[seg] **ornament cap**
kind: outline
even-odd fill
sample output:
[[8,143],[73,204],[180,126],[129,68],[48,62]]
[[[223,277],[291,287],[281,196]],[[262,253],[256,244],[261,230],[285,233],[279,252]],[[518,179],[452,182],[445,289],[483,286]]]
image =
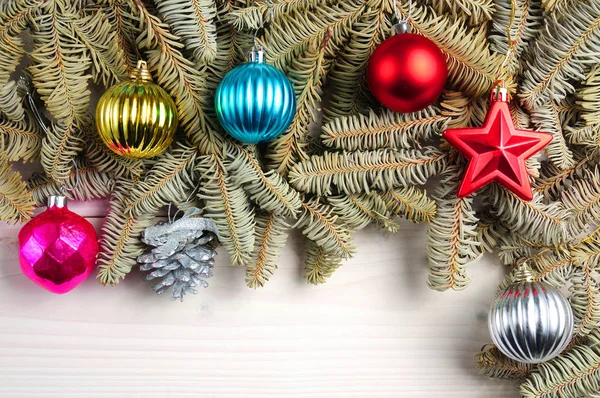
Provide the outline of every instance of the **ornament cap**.
[[532,282],[535,280],[533,271],[531,267],[525,259],[519,259],[516,265],[516,268],[513,275],[513,282]]
[[497,101],[508,102],[508,90],[504,87],[500,86],[496,86],[493,90],[491,96],[491,100],[493,101]]
[[260,47],[254,47],[250,53],[249,54],[249,62],[264,63],[265,59],[264,50],[262,46],[258,46]]
[[66,207],[67,203],[67,199],[65,196],[59,195],[52,195],[48,197],[47,203],[47,207],[50,208],[62,208]]
[[132,79],[138,79],[146,81],[152,81],[152,76],[149,70],[148,69],[146,61],[140,60],[138,60],[136,67],[131,72],[129,76]]
[[395,35],[396,34],[410,33],[411,28],[407,21],[401,21],[393,25],[393,29]]

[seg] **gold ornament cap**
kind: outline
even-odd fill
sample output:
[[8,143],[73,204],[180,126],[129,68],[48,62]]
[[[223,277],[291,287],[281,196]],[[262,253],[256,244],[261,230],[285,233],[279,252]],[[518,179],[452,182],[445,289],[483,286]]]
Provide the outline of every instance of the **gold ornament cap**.
[[136,66],[137,67],[133,69],[129,75],[130,79],[138,79],[146,81],[153,81],[152,76],[149,70],[148,69],[146,61],[140,60],[139,59]]
[[535,281],[533,269],[529,265],[525,259],[519,259],[517,262],[516,267],[513,274],[513,282],[531,282]]

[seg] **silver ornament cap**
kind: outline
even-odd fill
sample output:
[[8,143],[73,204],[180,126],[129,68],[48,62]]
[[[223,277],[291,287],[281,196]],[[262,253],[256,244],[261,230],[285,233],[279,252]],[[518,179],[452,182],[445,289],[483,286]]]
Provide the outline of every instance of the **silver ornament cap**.
[[57,208],[61,208],[66,207],[67,203],[67,199],[65,196],[59,195],[52,195],[47,197],[47,207],[50,208],[56,207]]
[[545,362],[559,355],[568,345],[572,337],[574,326],[574,319],[572,310],[568,301],[561,292],[546,283],[535,281],[533,272],[526,262],[520,262],[513,275],[513,282],[497,296],[490,309],[488,323],[490,334],[494,343],[500,351],[515,361],[531,364]]

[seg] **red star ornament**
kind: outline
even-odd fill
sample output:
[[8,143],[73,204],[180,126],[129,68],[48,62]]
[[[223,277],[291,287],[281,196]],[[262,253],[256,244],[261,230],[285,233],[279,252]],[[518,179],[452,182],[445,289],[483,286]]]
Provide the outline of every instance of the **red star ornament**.
[[533,198],[525,161],[546,146],[552,139],[552,135],[548,133],[517,129],[512,120],[507,102],[500,100],[493,100],[483,125],[476,128],[460,128],[445,130],[444,138],[468,160],[468,166],[457,192],[457,197],[465,197],[492,182],[498,182],[513,192],[521,198],[528,201]]

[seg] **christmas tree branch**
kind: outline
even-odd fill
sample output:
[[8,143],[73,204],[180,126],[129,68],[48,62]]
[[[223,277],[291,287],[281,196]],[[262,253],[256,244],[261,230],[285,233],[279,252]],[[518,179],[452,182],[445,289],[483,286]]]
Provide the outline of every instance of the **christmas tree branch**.
[[435,192],[437,207],[436,214],[431,220],[427,233],[427,245],[426,250],[429,260],[429,279],[428,283],[431,288],[440,291],[448,289],[460,290],[466,288],[470,281],[465,272],[465,265],[479,259],[483,254],[480,242],[476,240],[478,235],[477,226],[478,221],[472,208],[473,198],[457,198],[456,193],[458,182],[459,169],[455,167],[449,167],[443,173],[443,178]]
[[23,222],[29,220],[31,213],[33,212],[35,203],[31,200],[32,194],[27,188],[27,184],[23,182],[20,174],[12,170],[11,166],[0,152],[0,220],[8,222]]
[[415,187],[407,187],[389,190],[384,193],[382,197],[392,215],[396,216],[400,215],[416,223],[426,222],[429,223],[436,213],[436,202],[428,197],[426,191],[422,191]]
[[246,284],[252,288],[263,287],[273,274],[277,267],[277,263],[280,251],[284,246],[289,234],[288,230],[289,226],[283,217],[272,212],[265,215],[261,214],[256,216],[256,238],[255,236],[256,247],[254,253],[254,261],[246,267]]
[[128,274],[136,263],[136,258],[145,251],[146,246],[140,239],[145,228],[151,225],[156,213],[147,213],[135,218],[126,210],[129,206],[127,197],[132,187],[132,181],[118,180],[111,197],[108,212],[102,227],[102,234],[100,240],[100,250],[97,261],[98,271],[97,277],[102,285],[115,285]]
[[244,187],[250,197],[250,199],[259,205],[263,210],[286,216],[294,216],[300,211],[301,201],[299,193],[289,186],[286,180],[278,174],[272,170],[265,172],[264,173],[257,159],[248,151],[237,145],[227,143],[225,147],[230,161],[226,162],[225,166],[235,183]]
[[428,140],[446,130],[449,118],[439,115],[435,108],[430,107],[416,113],[401,113],[385,111],[380,114],[370,111],[368,115],[356,115],[334,119],[323,126],[321,137],[323,144],[338,149],[343,149],[348,151],[404,148],[408,149],[413,148],[422,140]]
[[345,224],[351,229],[357,231],[364,228],[371,223],[376,223],[392,232],[397,232],[399,226],[392,221],[390,213],[385,202],[378,193],[372,192],[370,193],[329,196],[327,199],[328,204],[332,206],[334,212],[344,224]]
[[313,156],[308,160],[300,163],[293,167],[289,175],[290,183],[299,190],[324,195],[330,194],[334,184],[341,192],[352,193],[369,192],[373,189],[387,190],[397,187],[404,187],[410,184],[424,184],[429,176],[436,174],[446,166],[446,154],[432,147],[426,147],[419,151],[413,150],[382,150],[363,152],[338,153],[326,152],[323,156],[317,155]]
[[586,72],[590,70],[591,65],[600,62],[600,56],[595,49],[600,43],[600,5],[593,1],[584,0],[576,3],[566,11],[563,18],[559,18],[556,14],[551,14],[548,18],[546,34],[540,35],[527,60],[527,67],[524,72],[524,79],[520,96],[522,101],[529,109],[533,109],[548,101],[552,92],[552,99],[560,99],[575,91],[571,79],[576,78],[584,79]]
[[490,345],[485,347],[481,352],[477,354],[475,358],[480,375],[496,379],[522,380],[528,377],[534,368],[534,365],[521,363],[509,358],[500,352],[497,347]]
[[199,187],[198,197],[205,202],[205,216],[210,218],[218,225],[221,242],[230,255],[231,264],[242,266],[248,265],[251,261],[255,238],[255,228],[254,213],[250,206],[249,200],[242,187],[233,183],[232,178],[226,171],[218,158],[214,155],[201,158],[198,163],[197,170],[201,176],[201,183]]
[[315,199],[302,202],[302,212],[295,226],[302,228],[302,233],[310,240],[332,255],[342,258],[351,258],[357,248],[353,244],[348,227],[338,221],[338,216],[334,214],[331,206],[320,203]]
[[216,58],[217,52],[216,29],[214,21],[217,14],[215,0],[155,0],[158,11],[162,17],[171,27],[172,32],[182,39],[186,48],[190,53],[192,61],[198,65],[210,63]]
[[335,270],[341,266],[342,258],[335,252],[328,252],[325,248],[310,240],[306,240],[306,246],[305,277],[309,283],[316,285],[325,283]]

